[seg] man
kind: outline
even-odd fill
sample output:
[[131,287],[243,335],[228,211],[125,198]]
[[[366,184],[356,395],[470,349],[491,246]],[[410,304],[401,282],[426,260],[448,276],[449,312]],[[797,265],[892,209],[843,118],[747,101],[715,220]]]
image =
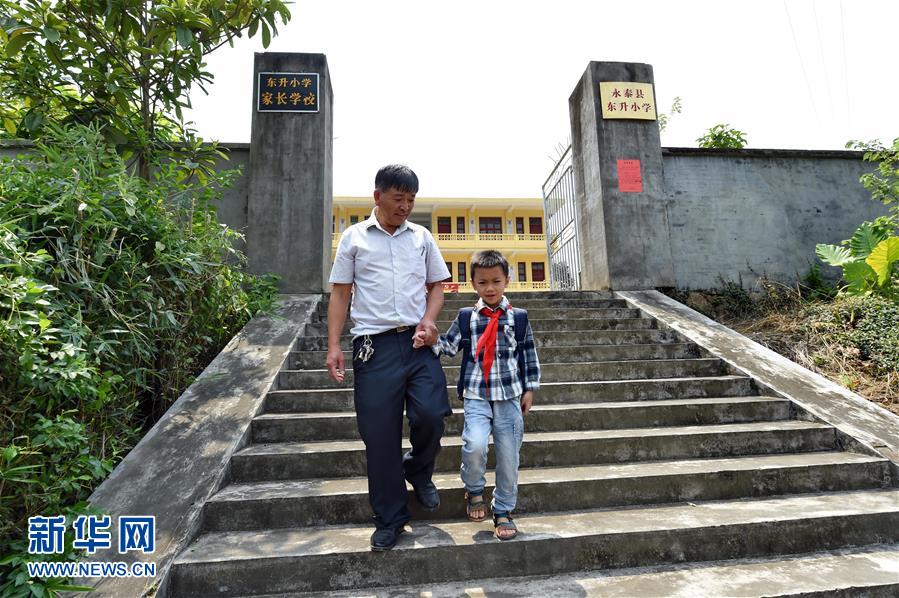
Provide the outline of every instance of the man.
[[[371,538],[372,551],[391,550],[409,517],[405,479],[412,484],[416,498],[427,511],[439,508],[439,494],[431,479],[444,428],[444,416],[451,414],[446,381],[439,359],[428,346],[413,348],[413,335],[425,346],[436,342],[438,332],[435,321],[444,303],[441,281],[451,276],[430,231],[408,221],[418,189],[418,177],[405,165],[389,165],[376,174],[374,196],[375,206],[369,218],[346,229],[338,247],[330,278],[332,289],[328,312],[328,370],[333,381],[344,381],[344,357],[339,344],[352,292],[354,399],[358,427],[366,449],[369,497],[377,527]],[[409,419],[412,449],[404,455],[401,446],[404,406]]]

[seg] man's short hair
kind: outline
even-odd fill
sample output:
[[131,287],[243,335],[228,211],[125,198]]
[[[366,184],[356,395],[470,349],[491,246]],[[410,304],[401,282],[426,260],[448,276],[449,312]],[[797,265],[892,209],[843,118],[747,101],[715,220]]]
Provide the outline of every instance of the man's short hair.
[[406,192],[417,194],[419,187],[418,177],[412,169],[405,165],[399,164],[393,164],[382,167],[377,173],[375,180],[375,188],[382,193],[394,188],[402,192]]
[[483,250],[472,255],[470,266],[471,278],[474,278],[477,268],[492,268],[497,266],[501,267],[507,279],[510,274],[510,267],[508,262],[501,252],[494,250]]

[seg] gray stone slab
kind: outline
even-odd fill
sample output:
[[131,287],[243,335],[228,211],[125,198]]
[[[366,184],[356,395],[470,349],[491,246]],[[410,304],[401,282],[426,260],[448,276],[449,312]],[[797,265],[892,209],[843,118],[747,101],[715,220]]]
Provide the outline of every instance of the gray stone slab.
[[[564,309],[593,308],[627,308],[627,303],[619,299],[592,299],[579,297],[564,300]],[[534,309],[559,309],[562,304],[562,300],[549,298],[541,299],[533,299],[516,301],[510,300],[513,306],[529,310]],[[477,302],[477,297],[463,300],[453,299],[451,295],[445,295],[443,313],[449,312],[454,314],[461,308],[474,306]]]
[[[743,376],[715,376],[711,377],[665,378],[638,380],[620,380],[541,384],[535,400],[543,404],[565,404],[591,402],[643,401],[647,400],[750,396],[758,394],[750,378]],[[353,408],[353,390],[348,388],[296,390],[272,390],[266,399],[265,412],[298,412],[343,411]],[[457,390],[455,386],[448,386],[451,400],[455,400]]]
[[[516,510],[517,514],[580,510],[622,505],[640,505],[685,501],[730,499],[813,492],[882,488],[888,473],[886,459],[842,452],[822,452],[715,459],[648,462],[556,468],[522,469],[519,475],[519,492]],[[204,530],[209,531],[262,529],[369,522],[371,515],[366,477],[337,479],[297,480],[230,485],[209,500],[204,509]],[[409,486],[409,502],[415,519],[441,520],[465,517],[464,488],[457,473],[434,475],[434,482],[440,491],[441,505],[438,511],[429,513],[418,508]],[[487,475],[487,501],[491,499],[495,477],[491,470]]]
[[[541,364],[541,383],[560,382],[606,381],[628,379],[681,378],[693,376],[706,377],[727,374],[725,363],[716,358],[695,358],[693,359],[605,361],[600,362]],[[343,385],[352,385],[354,380],[353,368],[348,368],[343,384],[332,381],[327,370],[284,370],[278,375],[278,390],[326,388],[338,388]],[[448,382],[458,381],[460,366],[446,365],[442,368]]]
[[899,473],[899,417],[866,399],[766,348],[657,291],[627,291],[616,294],[648,314],[661,320],[678,333],[724,359],[734,367],[750,375],[774,394],[788,398],[813,415],[833,425],[850,437],[862,442],[888,458],[896,465],[893,473]]
[[[548,347],[540,350],[539,357],[541,364],[600,361],[614,361],[644,359],[679,359],[700,357],[698,346],[691,343],[673,343],[665,344],[614,345],[609,346],[593,345],[574,347]],[[289,369],[316,369],[325,367],[327,351],[292,351],[288,364]],[[453,357],[440,356],[444,363],[461,363],[461,353]],[[344,356],[348,364],[352,356],[349,351],[345,351]]]
[[[565,332],[615,330],[643,330],[656,328],[656,322],[648,318],[627,318],[607,319],[580,318],[563,320],[556,319],[528,320],[535,334],[541,332]],[[306,335],[312,335],[327,336],[327,322],[320,321],[306,326]],[[449,319],[438,322],[440,331],[448,330],[451,322]],[[343,331],[346,336],[352,328],[352,322],[346,322]]]
[[[534,307],[527,307],[529,320],[553,319],[616,318],[640,318],[640,311],[623,305],[616,307],[599,307],[589,306],[583,307],[571,306],[566,302],[563,309],[557,302],[547,302]],[[458,309],[445,304],[438,318],[438,322],[451,322],[457,317]],[[322,319],[326,320],[326,313],[322,315]],[[463,307],[471,307],[470,304]]]
[[600,571],[586,571],[565,575],[517,578],[486,578],[453,583],[381,588],[360,591],[269,595],[265,598],[351,598],[421,598],[425,595],[434,598],[466,597],[471,598],[522,598],[534,596],[551,596],[555,598],[584,598],[591,595],[612,598],[799,598],[893,598],[899,594],[899,544],[890,544],[761,559],[746,559]]
[[[608,403],[594,403],[555,405],[534,405],[525,418],[525,433],[552,431],[698,425],[780,420],[788,419],[791,414],[789,401],[770,397],[736,397],[724,398]],[[359,435],[354,411],[314,413],[265,413],[253,419],[253,442],[258,443],[347,439],[358,439]],[[463,423],[462,409],[457,408],[445,421],[445,436],[461,434]]]
[[372,553],[369,548],[370,526],[345,526],[205,534],[178,558],[172,587],[175,595],[215,595],[246,592],[320,591],[402,584],[441,582],[477,578],[479,573],[490,570],[498,576],[556,574],[592,568],[645,566],[715,558],[745,558],[846,547],[859,544],[892,543],[899,541],[899,491],[876,490],[747,500],[698,502],[683,505],[526,516],[517,519],[521,532],[515,541],[498,543],[492,536],[490,525],[465,522],[416,522],[388,555]]
[[[829,450],[836,448],[836,438],[833,428],[815,422],[785,421],[696,426],[532,433],[525,436],[520,452],[520,467],[545,467],[687,458],[698,458]],[[340,441],[268,443],[251,445],[232,455],[231,467],[232,477],[237,482],[352,476],[365,475],[365,445],[360,441]],[[436,472],[459,471],[461,437],[445,437],[435,463]],[[490,451],[488,466],[494,466],[494,453]],[[404,450],[411,447],[408,441],[403,441]]]
[[[568,332],[550,332],[534,331],[535,344],[538,349],[546,347],[566,347],[591,345],[595,346],[664,343],[678,343],[683,341],[675,331],[650,329],[651,330],[601,330],[593,331],[589,334],[572,334]],[[313,334],[308,331],[297,341],[296,350],[327,350],[327,337],[321,334]],[[341,346],[347,351],[351,345],[351,337],[345,334],[341,339]]]
[[[275,315],[255,317],[238,333],[95,491],[90,498],[91,505],[110,515],[155,515],[156,548],[153,559],[158,569],[156,580],[133,578],[102,578],[98,580],[78,580],[81,584],[95,586],[94,596],[138,596],[153,589],[151,584],[164,583],[172,560],[198,530],[202,503],[222,485],[232,454],[247,442],[251,418],[260,411],[264,399],[296,339],[303,321],[310,316],[320,295],[281,295]],[[147,560],[145,555],[129,552],[114,558],[118,561]],[[109,560],[109,554],[101,551],[92,556],[94,560]],[[117,542],[114,532],[113,545]]]

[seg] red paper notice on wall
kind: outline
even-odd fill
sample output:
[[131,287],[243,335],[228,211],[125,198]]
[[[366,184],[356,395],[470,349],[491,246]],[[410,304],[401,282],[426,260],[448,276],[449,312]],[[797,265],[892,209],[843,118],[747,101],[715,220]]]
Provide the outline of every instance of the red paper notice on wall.
[[619,192],[643,192],[643,187],[640,166],[640,160],[632,159],[621,160],[620,158],[617,162]]

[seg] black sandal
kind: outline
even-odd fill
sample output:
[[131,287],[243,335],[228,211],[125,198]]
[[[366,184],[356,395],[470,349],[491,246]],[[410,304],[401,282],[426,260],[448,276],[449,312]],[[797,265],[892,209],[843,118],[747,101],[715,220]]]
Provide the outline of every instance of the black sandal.
[[[494,534],[498,540],[504,541],[514,539],[517,535],[518,529],[512,518],[511,513],[493,513],[493,519],[495,530]],[[510,529],[514,532],[510,535],[503,536],[499,534],[500,529]],[[498,522],[498,518],[505,518],[509,521],[502,522]]]
[[[472,495],[465,491],[466,509],[466,513],[470,521],[475,522],[482,522],[486,520],[487,516],[487,504],[483,497],[483,494]],[[480,510],[483,512],[483,516],[479,518],[472,516],[472,512],[476,510]],[[480,496],[481,500],[477,502],[473,501],[472,499]]]

